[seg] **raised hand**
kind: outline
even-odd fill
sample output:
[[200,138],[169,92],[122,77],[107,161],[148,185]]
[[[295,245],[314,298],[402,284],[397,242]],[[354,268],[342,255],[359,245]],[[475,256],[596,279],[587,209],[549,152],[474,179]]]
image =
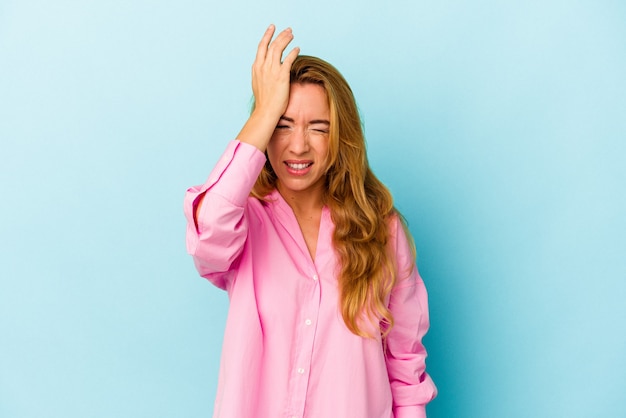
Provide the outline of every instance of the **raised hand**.
[[258,46],[256,58],[252,67],[252,86],[256,104],[255,109],[272,114],[279,117],[283,114],[287,106],[289,95],[289,85],[290,69],[299,52],[299,48],[292,49],[282,62],[282,56],[287,46],[293,39],[292,29],[288,28],[282,31],[273,42],[271,40],[276,28],[271,24],[266,31]]
[[292,29],[288,28],[284,30],[272,41],[276,26],[270,25],[263,36],[258,46],[256,57],[252,67],[252,86],[255,99],[255,108],[250,117],[238,135],[240,141],[249,143],[264,151],[279,120],[286,109],[289,97],[289,87],[290,69],[299,52],[299,48],[293,48],[287,55],[283,61],[282,57],[286,48],[293,39]]

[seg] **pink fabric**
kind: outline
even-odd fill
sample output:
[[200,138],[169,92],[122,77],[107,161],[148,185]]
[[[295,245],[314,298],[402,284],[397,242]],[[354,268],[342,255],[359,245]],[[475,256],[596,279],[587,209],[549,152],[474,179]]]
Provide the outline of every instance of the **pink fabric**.
[[[356,336],[347,329],[338,310],[337,262],[332,243],[333,225],[328,208],[323,209],[315,260],[311,258],[292,210],[276,190],[266,204],[248,195],[265,162],[265,155],[255,147],[232,140],[205,184],[187,191],[184,207],[188,222],[187,247],[201,276],[228,292],[230,304],[223,345],[218,389],[213,417],[226,418],[306,417],[311,418],[425,418],[425,406],[436,394],[436,388],[425,370],[426,352],[421,341],[429,326],[426,289],[416,269],[400,278],[389,299],[389,306],[395,318],[395,325],[388,337],[387,352],[383,350],[380,337],[368,339]],[[413,262],[403,229],[397,221],[392,223],[393,240],[400,271],[408,271]],[[206,193],[197,221],[193,217],[198,200]]]

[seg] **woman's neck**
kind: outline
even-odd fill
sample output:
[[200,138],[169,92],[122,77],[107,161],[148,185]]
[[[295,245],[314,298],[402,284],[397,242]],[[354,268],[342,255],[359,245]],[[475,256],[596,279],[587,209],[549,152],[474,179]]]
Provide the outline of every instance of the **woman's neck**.
[[277,189],[278,191],[286,202],[292,209],[297,218],[305,218],[317,217],[321,211],[324,205],[323,198],[323,191],[314,189],[314,190],[309,189],[300,192],[291,190],[283,190],[278,184]]

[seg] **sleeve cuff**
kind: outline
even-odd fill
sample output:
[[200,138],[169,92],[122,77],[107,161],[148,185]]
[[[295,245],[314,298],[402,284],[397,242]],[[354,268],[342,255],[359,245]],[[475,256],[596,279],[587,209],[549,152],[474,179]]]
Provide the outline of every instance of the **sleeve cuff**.
[[393,409],[394,414],[394,418],[426,418],[426,413],[425,406],[421,405],[416,405],[412,406],[407,406],[397,407]]

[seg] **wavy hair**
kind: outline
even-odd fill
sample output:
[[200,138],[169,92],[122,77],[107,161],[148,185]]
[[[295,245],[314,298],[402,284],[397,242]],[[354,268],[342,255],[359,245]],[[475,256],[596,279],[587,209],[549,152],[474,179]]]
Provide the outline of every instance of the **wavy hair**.
[[[324,202],[329,208],[335,226],[333,242],[338,255],[340,267],[338,282],[340,297],[340,309],[347,328],[356,335],[373,338],[370,325],[377,324],[384,338],[393,325],[394,319],[386,303],[397,278],[396,264],[389,244],[391,219],[395,214],[406,229],[404,221],[395,209],[390,192],[375,176],[369,166],[366,153],[366,145],[359,114],[352,90],[339,71],[330,64],[316,57],[299,55],[291,67],[290,83],[310,83],[322,86],[327,94],[330,111],[329,152],[326,169]],[[277,178],[268,159],[251,192],[254,197],[262,199],[276,187]]]

